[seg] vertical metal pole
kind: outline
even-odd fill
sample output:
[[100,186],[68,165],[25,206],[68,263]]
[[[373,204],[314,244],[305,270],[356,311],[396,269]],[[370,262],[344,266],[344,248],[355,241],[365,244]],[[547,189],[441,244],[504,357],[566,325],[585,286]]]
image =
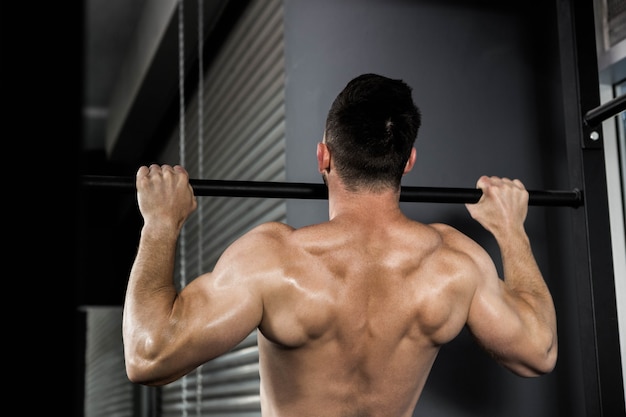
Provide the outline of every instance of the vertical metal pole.
[[599,80],[596,53],[593,0],[557,0],[557,15],[561,56],[561,71],[563,87],[564,117],[571,185],[585,190],[585,205],[573,213],[574,254],[579,313],[586,413],[590,417],[608,417],[623,416],[625,412],[623,379],[621,363],[613,265],[602,132],[601,125],[591,126],[584,122],[586,112],[599,106]]

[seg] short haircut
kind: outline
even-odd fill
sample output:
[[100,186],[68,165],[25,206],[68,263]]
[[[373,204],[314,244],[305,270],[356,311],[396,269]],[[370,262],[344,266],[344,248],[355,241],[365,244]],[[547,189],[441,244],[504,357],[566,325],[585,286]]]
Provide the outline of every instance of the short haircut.
[[371,191],[378,191],[390,188],[399,188],[403,172],[415,142],[421,123],[421,114],[412,97],[412,88],[402,80],[389,78],[375,74],[363,74],[351,80],[335,99],[328,113],[325,129],[325,141],[330,151],[334,166],[347,189],[353,191],[364,189]]

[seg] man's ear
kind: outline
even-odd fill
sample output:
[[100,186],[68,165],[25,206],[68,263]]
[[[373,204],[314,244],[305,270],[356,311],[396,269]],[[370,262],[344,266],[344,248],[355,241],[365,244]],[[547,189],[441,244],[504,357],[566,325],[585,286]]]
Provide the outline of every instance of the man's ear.
[[330,152],[326,144],[321,142],[317,144],[317,153],[318,169],[320,173],[330,170]]
[[416,160],[416,149],[417,148],[413,147],[410,154],[409,158],[406,163],[403,174],[404,175],[411,171],[413,168],[415,164]]

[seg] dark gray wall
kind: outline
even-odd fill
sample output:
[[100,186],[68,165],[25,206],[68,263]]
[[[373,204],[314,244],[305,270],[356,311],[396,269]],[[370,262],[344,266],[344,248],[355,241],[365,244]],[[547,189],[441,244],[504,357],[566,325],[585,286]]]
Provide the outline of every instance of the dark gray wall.
[[[406,80],[414,89],[414,97],[423,114],[423,126],[418,136],[416,169],[404,178],[404,186],[473,187],[481,174],[520,178],[528,189],[569,189],[563,132],[556,20],[551,2],[527,2],[518,6],[495,1],[321,0],[285,0],[287,90],[287,176],[289,181],[322,182],[316,169],[315,146],[322,137],[325,117],[332,100],[351,78],[368,71]],[[584,410],[577,328],[575,290],[565,277],[570,276],[569,209],[531,207],[526,225],[541,269],[553,293],[559,316],[560,358],[554,373],[535,379],[518,378],[497,365],[464,333],[442,349],[414,415],[443,416],[583,416]],[[470,219],[464,205],[402,203],[409,217],[425,222],[449,222],[478,241],[491,253],[501,271],[499,253],[493,239]],[[327,220],[327,205],[325,201],[289,200],[287,221],[294,227]]]

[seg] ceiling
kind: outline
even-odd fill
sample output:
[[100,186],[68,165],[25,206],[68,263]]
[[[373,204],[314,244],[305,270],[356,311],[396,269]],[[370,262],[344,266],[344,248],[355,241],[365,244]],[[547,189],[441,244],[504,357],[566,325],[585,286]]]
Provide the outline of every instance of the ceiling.
[[116,81],[126,56],[128,47],[132,40],[146,0],[85,0],[84,13],[84,51],[83,104],[82,108],[83,126],[83,150],[99,150],[104,149],[106,125],[112,93],[115,89]]
[[[180,16],[176,12],[180,0],[85,0],[84,9],[82,132],[82,148],[90,159],[94,156],[107,165],[121,164],[135,166],[143,159],[152,159],[146,155],[148,145],[155,149],[173,123],[172,114],[179,88],[180,32],[183,27],[185,43],[184,54],[187,88],[193,89],[197,71],[191,71],[198,59],[199,20],[203,22],[203,63],[208,64],[247,5],[248,0],[219,0],[185,1],[182,16],[184,27],[180,25]],[[87,171],[93,171],[94,164],[89,162]]]

